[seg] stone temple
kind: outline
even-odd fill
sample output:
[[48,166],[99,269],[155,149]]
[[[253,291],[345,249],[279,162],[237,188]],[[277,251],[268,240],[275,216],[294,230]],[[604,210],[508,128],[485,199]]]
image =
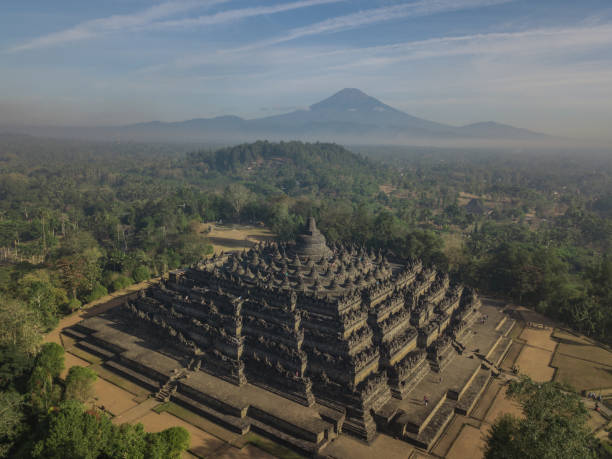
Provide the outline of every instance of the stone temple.
[[356,246],[328,245],[312,217],[294,244],[261,243],[247,251],[216,255],[186,269],[173,271],[166,279],[134,296],[123,305],[85,320],[65,331],[81,348],[104,359],[103,366],[149,388],[159,399],[170,400],[239,433],[259,432],[305,453],[325,455],[325,448],[340,434],[349,434],[370,443],[381,431],[428,450],[455,413],[468,414],[511,344],[507,336],[514,323],[496,308],[482,305],[475,291],[450,282],[449,277],[416,261],[398,260],[391,255]]

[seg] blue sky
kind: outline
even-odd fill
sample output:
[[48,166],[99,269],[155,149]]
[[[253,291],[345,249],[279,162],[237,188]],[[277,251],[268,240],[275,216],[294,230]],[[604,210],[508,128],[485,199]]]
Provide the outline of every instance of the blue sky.
[[265,116],[306,107],[345,87],[356,87],[391,105],[416,116],[457,125],[480,121],[493,120],[554,134],[612,140],[612,3],[608,0],[410,0],[181,0],[159,1],[131,0],[4,0],[0,6],[0,125],[42,124],[71,125],[119,124],[152,120],[168,121],[233,114],[249,118]]

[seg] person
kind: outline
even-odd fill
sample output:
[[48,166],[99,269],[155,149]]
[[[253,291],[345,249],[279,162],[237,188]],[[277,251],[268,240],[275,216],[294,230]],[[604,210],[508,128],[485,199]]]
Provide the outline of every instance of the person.
[[599,411],[599,404],[597,401],[595,404],[595,411]]
[[425,394],[424,398],[424,402],[425,406],[429,406],[428,405],[429,402],[427,397]]

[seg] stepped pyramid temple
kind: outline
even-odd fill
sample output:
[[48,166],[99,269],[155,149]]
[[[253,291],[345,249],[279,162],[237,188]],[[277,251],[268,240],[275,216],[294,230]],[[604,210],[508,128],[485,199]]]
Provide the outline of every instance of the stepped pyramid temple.
[[103,358],[103,366],[151,390],[160,399],[173,401],[241,435],[253,430],[304,453],[325,456],[325,449],[340,435],[351,435],[369,443],[382,433],[405,440],[428,450],[455,413],[469,413],[510,346],[508,334],[514,322],[493,306],[483,305],[474,291],[449,281],[449,276],[415,261],[400,260],[389,254],[350,245],[328,245],[312,217],[294,244],[260,243],[247,251],[216,255],[188,268],[171,272],[167,279],[134,295],[129,301],[98,316],[91,317],[64,331],[84,350]]

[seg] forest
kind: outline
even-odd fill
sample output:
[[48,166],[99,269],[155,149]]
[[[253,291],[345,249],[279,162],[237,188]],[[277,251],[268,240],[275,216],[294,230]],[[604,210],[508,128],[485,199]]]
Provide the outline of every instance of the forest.
[[[59,372],[43,363],[50,350],[41,344],[42,334],[55,326],[60,317],[103,295],[195,261],[213,252],[204,228],[208,222],[265,224],[283,240],[291,240],[311,214],[328,239],[384,249],[399,257],[413,257],[451,272],[454,279],[475,287],[480,291],[528,306],[602,342],[612,343],[612,259],[607,255],[612,245],[612,160],[609,156],[571,152],[526,152],[420,148],[345,148],[336,144],[261,141],[250,144],[217,148],[195,145],[68,141],[2,134],[0,141],[0,388],[4,406],[11,406],[12,421],[0,424],[0,457],[19,450],[24,455],[52,446],[35,427],[41,423],[80,423],[83,410],[57,378]],[[132,431],[126,434],[139,437],[142,448],[162,449],[163,440]],[[49,407],[66,404],[70,419],[59,419]],[[108,427],[106,434],[120,442],[121,434]]]

